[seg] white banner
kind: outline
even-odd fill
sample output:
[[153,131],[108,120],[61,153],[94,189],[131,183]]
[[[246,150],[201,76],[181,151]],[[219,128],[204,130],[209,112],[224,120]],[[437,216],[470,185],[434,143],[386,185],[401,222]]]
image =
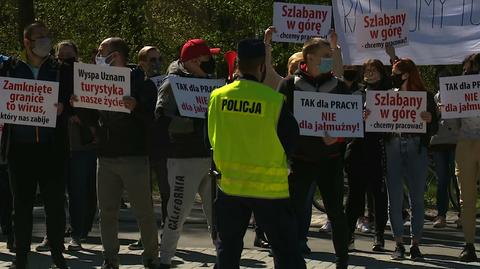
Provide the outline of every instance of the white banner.
[[4,77],[0,77],[0,122],[22,125],[45,127],[50,127],[54,128],[56,126],[57,110],[56,104],[58,103],[59,83],[49,81],[33,80]]
[[367,91],[366,102],[366,109],[371,111],[366,121],[366,132],[382,132],[405,133],[426,133],[426,124],[419,115],[427,109],[427,103],[426,92],[408,91]]
[[480,116],[480,75],[465,75],[467,76],[445,77],[440,77],[440,99],[443,106],[441,116],[445,119],[459,118],[478,117]]
[[356,33],[357,47],[359,51],[374,50],[384,50],[386,46],[400,47],[408,45],[408,38],[407,15],[405,11],[399,10],[392,10],[379,13],[367,14],[356,16]]
[[205,115],[208,110],[208,105],[210,94],[212,91],[225,85],[225,81],[220,79],[209,79],[189,78],[176,76],[172,76],[167,78],[170,82],[180,115],[185,117],[198,118],[205,118]]
[[323,137],[327,136],[334,137],[363,137],[363,112],[362,97],[359,95],[351,95],[333,94],[312,92],[294,91],[294,115],[300,127],[300,134],[306,136],[312,136]]
[[76,107],[80,107],[94,109],[129,113],[131,112],[124,107],[123,96],[130,96],[131,69],[124,67],[111,67],[80,63],[74,63],[74,93],[78,98],[78,102],[74,103]]
[[382,0],[335,0],[333,6],[335,25],[344,58],[344,64],[362,64],[366,59],[373,58],[388,62],[388,56],[382,51],[358,52],[355,33],[361,26],[356,24],[356,17],[368,14],[398,9],[407,11],[407,17],[409,36],[409,46],[400,48],[396,51],[399,56],[412,58],[418,64],[424,65],[441,64],[460,64],[467,55],[480,51],[480,8],[480,2],[476,0],[472,1],[460,0],[411,0],[407,1],[393,0],[388,1]]
[[331,28],[332,7],[319,5],[295,4],[292,3],[274,2],[273,20],[273,24],[278,32],[273,34],[272,40],[278,42],[302,43],[311,38],[312,37],[326,36]]

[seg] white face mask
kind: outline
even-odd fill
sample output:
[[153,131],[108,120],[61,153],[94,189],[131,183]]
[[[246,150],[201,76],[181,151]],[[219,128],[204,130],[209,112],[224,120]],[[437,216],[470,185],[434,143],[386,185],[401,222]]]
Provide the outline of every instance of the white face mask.
[[107,66],[111,66],[111,62],[109,63],[108,64],[107,60],[111,55],[113,52],[108,55],[106,56],[97,56],[95,57],[95,61],[96,65]]
[[33,46],[32,52],[36,55],[43,58],[49,55],[52,48],[52,42],[50,38],[46,37],[42,38],[40,38],[34,41],[34,48]]

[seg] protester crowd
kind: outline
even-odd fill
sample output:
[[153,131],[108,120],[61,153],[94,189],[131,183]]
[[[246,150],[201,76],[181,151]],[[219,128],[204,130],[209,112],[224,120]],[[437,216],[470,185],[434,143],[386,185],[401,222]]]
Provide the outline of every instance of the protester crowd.
[[[234,219],[220,218],[238,206],[220,192],[217,198],[234,207],[212,205],[212,180],[209,174],[212,165],[208,123],[206,119],[184,117],[180,115],[169,78],[176,77],[214,79],[220,49],[209,47],[204,39],[190,39],[181,47],[178,59],[169,64],[165,74],[162,52],[154,46],[146,46],[138,52],[138,65],[131,65],[130,50],[123,38],[109,37],[100,43],[90,64],[106,66],[131,68],[131,94],[122,98],[128,113],[106,111],[76,107],[79,98],[74,94],[74,63],[79,61],[79,49],[73,41],[62,41],[53,46],[51,32],[42,22],[36,22],[24,28],[24,52],[19,56],[0,56],[0,76],[59,82],[56,128],[5,124],[2,134],[0,168],[0,213],[2,233],[6,235],[8,247],[16,256],[11,268],[26,268],[31,245],[33,221],[32,210],[36,201],[37,185],[45,208],[46,236],[37,251],[50,251],[55,268],[69,268],[62,253],[65,249],[66,205],[68,210],[70,233],[67,250],[79,251],[87,240],[98,210],[104,258],[103,268],[119,268],[119,213],[122,195],[126,192],[140,231],[139,241],[131,245],[130,249],[143,249],[142,262],[145,268],[170,268],[183,227],[198,194],[219,256],[218,268],[239,268],[224,262],[240,257],[220,255],[231,247],[242,250],[243,244],[227,246],[228,224]],[[430,153],[432,154],[438,179],[436,228],[445,228],[450,180],[458,180],[461,192],[461,220],[457,224],[463,228],[466,243],[458,258],[465,263],[477,261],[475,250],[477,183],[480,173],[480,117],[447,121],[441,118],[443,106],[436,89],[427,89],[414,59],[398,57],[392,47],[386,48],[391,62],[383,64],[379,59],[365,59],[363,66],[343,65],[341,47],[334,32],[328,39],[311,38],[288,61],[288,75],[284,79],[272,68],[271,35],[276,29],[269,27],[261,44],[262,54],[255,54],[239,44],[239,59],[262,59],[260,77],[252,77],[255,67],[242,65],[233,67],[232,81],[253,80],[264,84],[265,88],[277,90],[284,98],[277,129],[282,148],[288,158],[288,189],[282,190],[288,198],[291,226],[276,232],[264,221],[269,206],[252,212],[259,212],[256,246],[272,248],[276,268],[305,268],[302,256],[312,253],[306,241],[310,225],[313,193],[319,188],[331,228],[337,268],[347,268],[350,251],[355,251],[355,231],[359,222],[373,226],[372,252],[385,252],[385,230],[389,219],[396,246],[391,255],[392,259],[401,260],[407,257],[415,261],[423,260],[421,249],[425,207],[424,200]],[[287,122],[294,112],[294,93],[298,91],[358,95],[365,99],[369,90],[426,92],[428,104],[420,119],[427,124],[427,133],[365,133],[364,138],[319,137],[299,136],[297,122]],[[479,53],[466,56],[463,66],[463,75],[480,73],[480,57]],[[407,252],[404,242],[405,190],[411,214],[410,238],[412,244]],[[152,198],[152,184],[157,184],[161,199],[162,220],[155,220]],[[167,75],[158,85],[151,79],[160,75]],[[344,179],[349,189],[344,209]],[[438,76],[455,75],[438,68]],[[279,233],[290,233],[289,242],[281,242],[285,236]],[[364,109],[364,119],[370,117],[370,110]],[[163,228],[159,238],[157,223]],[[274,187],[269,186],[274,198]]]

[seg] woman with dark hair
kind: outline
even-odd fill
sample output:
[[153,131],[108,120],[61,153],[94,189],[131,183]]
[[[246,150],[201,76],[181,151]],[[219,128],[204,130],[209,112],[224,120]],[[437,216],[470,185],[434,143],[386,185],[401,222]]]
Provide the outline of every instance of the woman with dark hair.
[[411,230],[412,244],[410,250],[410,258],[413,260],[420,260],[424,258],[420,251],[419,246],[422,235],[424,222],[424,195],[428,164],[427,148],[431,136],[436,133],[438,129],[437,110],[433,94],[426,89],[414,62],[406,57],[398,60],[393,64],[392,73],[392,85],[395,91],[421,91],[426,92],[427,98],[427,111],[422,112],[420,115],[421,120],[427,124],[427,131],[425,134],[409,133],[393,133],[386,136],[385,141],[387,172],[387,178],[386,183],[388,195],[390,220],[396,247],[391,259],[400,260],[405,258],[405,248],[403,242],[404,223],[402,213],[404,183],[403,181],[405,176],[408,190],[412,213],[411,222]]
[[[372,249],[375,251],[384,251],[384,232],[387,221],[387,197],[384,178],[385,174],[385,170],[382,162],[384,155],[384,146],[382,133],[365,133],[365,137],[353,139],[347,146],[345,157],[345,170],[348,179],[349,189],[346,206],[346,210],[350,239],[349,251],[354,250],[354,237],[355,225],[358,218],[364,215],[365,207],[365,197],[367,192],[373,197],[373,214],[375,222],[375,235]],[[381,61],[374,59],[369,59],[363,65],[365,87],[352,94],[361,94],[365,100],[366,91],[371,90],[387,90],[391,88],[391,81]]]
[[[477,258],[474,245],[476,224],[476,200],[478,194],[477,187],[477,180],[480,176],[480,117],[474,117],[472,118],[465,118],[461,119],[461,125],[455,154],[456,168],[456,173],[460,189],[462,225],[466,244],[460,255],[460,260],[466,262],[476,262]],[[469,55],[464,62],[464,75],[479,74],[480,68],[480,53]]]

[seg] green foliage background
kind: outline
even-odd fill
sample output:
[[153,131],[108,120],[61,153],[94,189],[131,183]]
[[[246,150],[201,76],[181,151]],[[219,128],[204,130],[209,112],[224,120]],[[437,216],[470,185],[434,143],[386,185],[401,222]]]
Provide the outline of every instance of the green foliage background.
[[[88,63],[91,59],[91,51],[96,48],[103,39],[112,36],[118,36],[124,38],[129,44],[131,49],[130,62],[136,62],[136,55],[139,49],[145,45],[153,45],[159,47],[167,64],[177,58],[180,46],[187,40],[193,38],[202,38],[208,41],[211,46],[220,47],[223,52],[234,49],[239,39],[250,37],[262,37],[264,30],[272,23],[273,1],[245,0],[129,0],[112,0],[98,1],[76,0],[69,1],[51,0],[34,0],[34,7],[35,19],[44,22],[50,27],[54,34],[56,42],[70,38],[78,44],[82,60]],[[17,18],[22,9],[20,1],[12,0],[0,0],[0,54],[18,54],[21,49],[21,44],[18,37],[18,25]],[[273,45],[273,62],[278,72],[282,75],[286,73],[286,62],[291,54],[301,49],[301,45],[281,43]],[[435,74],[433,67],[422,67],[421,70],[429,88],[434,88]],[[287,2],[296,2],[309,4],[331,4],[331,0],[297,0]],[[226,69],[225,63],[220,63],[218,70],[218,76],[224,76]],[[452,71],[458,72],[458,68]]]

